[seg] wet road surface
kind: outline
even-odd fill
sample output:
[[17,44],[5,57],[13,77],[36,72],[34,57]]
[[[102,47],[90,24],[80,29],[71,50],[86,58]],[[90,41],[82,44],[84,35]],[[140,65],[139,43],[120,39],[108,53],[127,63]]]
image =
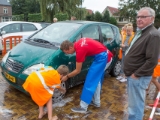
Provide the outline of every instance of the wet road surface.
[[[88,110],[91,111],[86,114],[82,114],[71,112],[71,108],[79,105],[80,100],[80,96],[83,85],[80,85],[70,89],[67,91],[66,95],[62,101],[57,103],[53,103],[53,115],[57,115],[59,118],[59,120],[127,120],[127,99],[126,82],[122,83],[117,80],[113,77],[106,77],[104,81],[102,90],[101,99],[101,107],[97,108],[93,106],[89,106]],[[1,75],[0,76],[0,120],[37,120],[38,114],[38,107],[32,100],[29,96],[17,90],[11,86],[3,79]],[[146,106],[145,111],[144,120],[148,120],[149,116],[151,112],[151,108],[147,106],[150,103],[154,103],[154,101],[157,95],[157,91],[154,85],[151,85],[149,92],[149,95],[147,95]],[[154,119],[152,120],[160,120],[160,115],[154,115]],[[45,115],[42,120],[47,120],[47,115]]]

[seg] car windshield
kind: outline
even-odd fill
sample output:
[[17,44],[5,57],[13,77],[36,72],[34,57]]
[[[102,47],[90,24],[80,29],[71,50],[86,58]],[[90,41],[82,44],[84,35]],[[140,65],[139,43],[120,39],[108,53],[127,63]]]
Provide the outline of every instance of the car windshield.
[[55,23],[50,25],[44,29],[40,31],[36,34],[30,38],[28,39],[42,39],[46,40],[50,42],[56,43],[60,43],[60,44],[65,40],[67,40],[70,36],[71,34],[72,36],[73,32],[74,32],[83,24],[73,23]]
[[42,28],[46,27],[52,23],[40,23]]

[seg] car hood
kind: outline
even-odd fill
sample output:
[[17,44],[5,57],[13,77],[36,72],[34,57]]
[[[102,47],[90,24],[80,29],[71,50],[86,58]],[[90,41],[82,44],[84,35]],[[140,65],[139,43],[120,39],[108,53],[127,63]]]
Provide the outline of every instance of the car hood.
[[22,64],[26,67],[32,66],[32,65],[40,63],[45,63],[43,64],[48,63],[46,62],[50,60],[48,59],[53,59],[51,58],[55,55],[54,54],[58,49],[59,48],[52,49],[41,47],[33,45],[28,44],[23,42],[21,42],[21,43],[14,47],[11,51],[8,58],[9,58]]

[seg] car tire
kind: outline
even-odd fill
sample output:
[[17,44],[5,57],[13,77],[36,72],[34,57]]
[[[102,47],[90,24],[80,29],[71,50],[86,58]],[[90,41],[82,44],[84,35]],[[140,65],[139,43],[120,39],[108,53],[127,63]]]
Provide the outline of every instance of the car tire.
[[[54,92],[52,99],[53,102],[55,103],[61,101],[65,95],[66,94],[64,94],[57,89],[55,89]],[[66,89],[66,92],[68,88],[68,84],[66,80],[65,82],[63,82],[61,83],[61,87]]]
[[121,70],[121,62],[122,61],[118,60],[113,67],[110,73],[111,75],[111,76],[115,77],[119,75]]

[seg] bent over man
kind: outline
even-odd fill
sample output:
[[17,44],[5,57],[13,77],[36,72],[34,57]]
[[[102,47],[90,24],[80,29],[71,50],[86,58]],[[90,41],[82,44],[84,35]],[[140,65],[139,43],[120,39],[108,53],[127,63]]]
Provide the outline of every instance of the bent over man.
[[82,65],[85,60],[86,57],[88,56],[92,56],[94,59],[92,64],[89,69],[84,85],[81,96],[80,107],[76,107],[71,109],[72,111],[81,113],[85,113],[87,110],[89,104],[93,105],[96,107],[100,107],[100,94],[101,86],[103,79],[105,68],[108,61],[109,63],[108,59],[112,61],[111,57],[112,53],[101,43],[97,41],[90,38],[82,38],[75,42],[74,44],[69,41],[66,41],[62,42],[61,47],[60,47],[63,52],[67,54],[74,54],[72,53],[76,52],[76,69],[67,75],[62,78],[62,81],[64,81],[71,77],[72,77],[80,73],[81,71]]

